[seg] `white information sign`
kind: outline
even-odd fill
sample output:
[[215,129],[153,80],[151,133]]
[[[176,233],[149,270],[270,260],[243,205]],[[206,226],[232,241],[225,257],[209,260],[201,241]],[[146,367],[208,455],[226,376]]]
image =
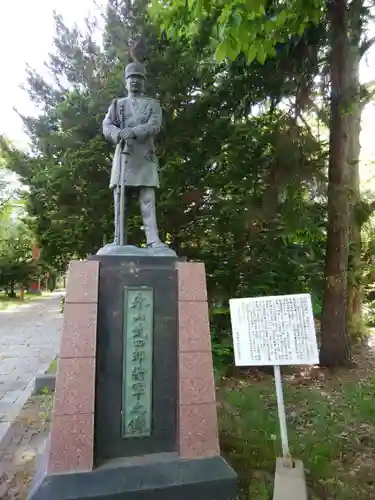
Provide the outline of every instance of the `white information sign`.
[[235,359],[236,366],[297,365],[311,365],[318,364],[319,360],[314,321],[312,310],[311,298],[309,294],[295,294],[291,295],[236,299],[230,299],[230,311],[232,327]]

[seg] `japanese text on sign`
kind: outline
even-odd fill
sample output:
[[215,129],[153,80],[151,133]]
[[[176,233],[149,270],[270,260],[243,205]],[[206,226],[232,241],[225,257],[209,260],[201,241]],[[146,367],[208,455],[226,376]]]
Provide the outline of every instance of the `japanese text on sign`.
[[151,435],[152,395],[152,373],[153,341],[153,289],[148,287],[125,287],[124,328],[123,402],[122,433],[124,437],[145,437]]
[[236,366],[295,365],[310,365],[319,363],[314,320],[312,310],[310,294],[296,294],[290,295],[252,298],[236,299],[230,299],[230,310],[235,358]]

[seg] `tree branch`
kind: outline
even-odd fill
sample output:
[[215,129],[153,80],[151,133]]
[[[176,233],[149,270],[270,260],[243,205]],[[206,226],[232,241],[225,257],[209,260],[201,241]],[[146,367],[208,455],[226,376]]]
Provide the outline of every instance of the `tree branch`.
[[370,203],[369,202],[368,207],[369,215],[371,215],[375,210],[375,201],[374,201]]
[[329,127],[329,117],[326,112],[317,105],[313,100],[314,99],[309,98],[308,105],[309,106],[311,110],[315,112],[318,118],[325,126]]
[[366,90],[370,90],[371,88],[375,86],[375,79],[373,79],[363,84],[363,86]]
[[373,79],[361,85],[360,86],[359,98],[358,103],[362,108],[362,109],[369,103],[374,100],[375,94],[375,79]]
[[363,57],[366,52],[375,44],[375,36],[366,40],[360,45],[359,50],[360,56]]
[[1,210],[11,201],[12,197],[13,196],[7,196],[9,197],[0,200],[0,210]]

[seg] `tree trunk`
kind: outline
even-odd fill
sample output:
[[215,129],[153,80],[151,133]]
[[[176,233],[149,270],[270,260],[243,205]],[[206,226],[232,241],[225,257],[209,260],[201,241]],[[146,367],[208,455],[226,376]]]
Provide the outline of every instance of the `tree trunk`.
[[349,179],[348,153],[349,115],[348,107],[349,97],[349,47],[347,13],[347,0],[330,0],[328,7],[331,29],[331,109],[330,132],[330,148],[328,190],[328,218],[324,292],[321,325],[321,340],[320,363],[325,366],[346,366],[351,364],[351,353],[347,325],[347,277],[349,244],[350,202],[348,189]]
[[[351,197],[350,210],[350,239],[348,269],[348,306],[347,317],[349,333],[351,339],[360,339],[363,335],[363,326],[362,303],[363,298],[362,275],[361,242],[361,225],[357,215],[357,211],[361,204],[360,193],[359,159],[360,155],[360,140],[361,124],[362,104],[355,100],[352,104],[352,114],[350,118],[350,124],[348,158],[348,162],[350,171],[349,177],[350,199]],[[357,65],[357,77],[359,77],[359,61],[354,63]],[[359,93],[359,80],[357,80],[357,88]]]
[[16,297],[15,288],[15,284],[12,280],[9,285],[9,290],[8,295],[11,299],[12,298]]
[[360,177],[359,172],[361,120],[362,113],[365,103],[360,96],[360,89],[359,70],[361,59],[373,42],[362,42],[364,27],[364,0],[356,0],[351,2],[350,13],[350,52],[349,61],[350,87],[352,96],[349,138],[348,161],[350,168],[350,175],[349,182],[351,195],[350,214],[350,235],[348,281],[348,326],[350,338],[357,340],[364,337],[363,313],[362,309],[363,297],[363,276],[361,231],[363,220],[359,220],[358,211],[361,207]]

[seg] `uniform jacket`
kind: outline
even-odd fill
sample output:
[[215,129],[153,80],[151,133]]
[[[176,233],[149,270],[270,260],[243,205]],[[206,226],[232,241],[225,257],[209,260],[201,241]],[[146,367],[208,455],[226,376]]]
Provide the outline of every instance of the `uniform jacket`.
[[[140,186],[159,187],[158,170],[158,163],[155,151],[154,137],[159,132],[162,121],[162,111],[158,101],[149,97],[142,96],[134,98],[128,97],[113,100],[103,122],[103,133],[105,137],[116,145],[115,153],[113,159],[110,181],[110,189],[120,185],[121,165],[125,167],[125,186]],[[127,155],[121,154],[121,149],[119,136],[121,115],[121,107],[124,112],[125,129],[129,127],[136,137],[127,139],[126,150]]]

